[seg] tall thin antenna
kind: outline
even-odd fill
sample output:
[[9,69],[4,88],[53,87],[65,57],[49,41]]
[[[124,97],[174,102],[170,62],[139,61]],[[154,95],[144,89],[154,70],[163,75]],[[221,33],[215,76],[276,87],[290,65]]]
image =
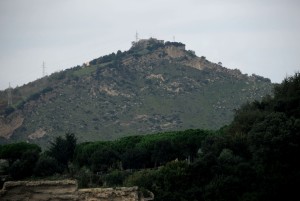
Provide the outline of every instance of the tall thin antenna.
[[175,36],[173,36],[173,42],[175,42]]
[[136,30],[136,36],[135,36],[136,38],[136,42],[138,42],[139,38],[138,36],[138,32]]
[[43,60],[42,69],[42,75],[44,78],[45,74],[45,70],[46,66],[45,68],[45,62]]
[[9,84],[8,93],[7,91],[8,95],[8,106],[11,106],[12,104],[12,89],[10,83]]

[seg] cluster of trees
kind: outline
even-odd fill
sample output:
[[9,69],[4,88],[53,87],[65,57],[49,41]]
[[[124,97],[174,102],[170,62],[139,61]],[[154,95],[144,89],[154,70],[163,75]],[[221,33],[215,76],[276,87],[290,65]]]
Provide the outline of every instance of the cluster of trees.
[[181,47],[185,47],[185,44],[184,44],[180,42],[171,42],[167,41],[165,44],[165,46],[170,46]]
[[155,168],[163,165],[172,160],[184,160],[189,159],[191,162],[196,157],[202,141],[211,132],[200,130],[185,130],[187,131],[172,132],[142,136],[133,136],[125,137],[115,141],[82,143],[76,147],[73,163],[78,167],[89,167],[94,173],[101,172],[106,172],[117,169],[121,170],[126,169],[136,169]]
[[2,173],[0,174],[5,174],[9,176],[9,179],[17,180],[32,177],[32,176],[41,177],[50,176],[57,173],[61,174],[65,172],[69,172],[69,163],[72,161],[76,144],[76,138],[74,134],[70,133],[66,133],[65,138],[60,137],[56,138],[54,142],[50,142],[52,143],[48,151],[42,152],[41,148],[37,145],[24,142],[17,143],[4,145],[0,146],[0,159],[4,159],[8,162],[0,164],[1,165]]
[[126,56],[126,52],[123,52],[119,50],[118,49],[117,53],[111,53],[111,54],[100,57],[89,62],[91,64],[89,65],[94,65],[107,63],[111,62],[113,63],[120,60],[125,54]]
[[2,159],[6,159],[8,164],[3,163],[4,167],[2,165],[3,172],[7,174],[8,173],[14,179],[20,179],[24,177],[22,175],[28,176],[31,175],[35,164],[38,159],[41,149],[38,145],[25,143],[26,142],[19,142],[21,143],[10,144],[1,146],[0,149],[0,158]]
[[87,142],[76,145],[76,137],[72,134],[66,134],[65,138],[58,137],[51,145],[50,149],[42,153],[37,145],[21,143],[0,146],[0,158],[8,159],[8,172],[13,179],[20,179],[32,176],[48,176],[58,173],[66,173],[78,179],[80,187],[102,186],[129,186],[136,185],[142,189],[147,189],[155,193],[155,200],[190,200],[219,201],[294,200],[298,197],[300,182],[300,164],[298,158],[300,154],[300,74],[298,73],[292,77],[285,79],[282,84],[275,86],[273,97],[269,96],[260,101],[246,104],[236,111],[233,122],[217,131],[190,130],[142,136],[132,136],[109,142]]
[[[123,171],[153,168],[164,165],[168,162],[174,160],[186,160],[193,161],[197,155],[202,140],[208,135],[212,133],[208,131],[196,130],[188,130],[186,131],[172,132],[143,136],[133,136],[125,137],[115,141],[86,142],[76,145],[76,138],[74,134],[67,133],[64,137],[57,137],[51,144],[48,150],[41,152],[41,148],[37,145],[23,142],[5,145],[0,146],[0,158],[8,160],[8,165],[5,172],[14,180],[32,177],[47,177],[56,174],[67,174],[80,180],[97,174],[108,174],[115,171]],[[82,186],[93,185],[87,180],[88,184],[83,182]],[[79,175],[88,170],[89,175]],[[97,180],[97,184],[106,182]],[[113,184],[116,182],[108,182]]]

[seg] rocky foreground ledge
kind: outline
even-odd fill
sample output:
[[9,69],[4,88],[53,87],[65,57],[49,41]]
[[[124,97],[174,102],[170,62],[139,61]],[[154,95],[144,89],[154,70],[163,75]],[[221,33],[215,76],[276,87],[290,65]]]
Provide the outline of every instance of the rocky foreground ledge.
[[106,188],[100,188],[78,189],[78,185],[76,180],[64,180],[52,181],[43,180],[39,181],[11,181],[5,182],[2,190],[0,190],[0,201],[22,201],[26,200],[35,201],[140,201],[153,200],[154,195],[150,198],[146,198],[139,192],[138,187],[128,187]]

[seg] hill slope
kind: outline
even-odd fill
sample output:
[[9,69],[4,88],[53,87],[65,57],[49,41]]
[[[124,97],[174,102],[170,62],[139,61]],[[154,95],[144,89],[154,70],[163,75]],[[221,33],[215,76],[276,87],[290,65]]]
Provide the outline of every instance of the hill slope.
[[245,102],[259,99],[266,94],[270,94],[273,86],[270,80],[256,75],[249,76],[241,73],[238,69],[231,70],[209,61],[204,57],[197,57],[193,51],[187,51],[184,44],[175,42],[165,42],[151,38],[150,39],[137,41],[128,51],[115,53],[95,59],[86,64],[62,71],[15,89],[12,92],[14,106],[6,107],[6,91],[0,92],[0,109],[2,115],[0,119],[0,135],[1,142],[7,142],[23,140],[44,144],[55,137],[66,132],[75,132],[79,141],[108,140],[131,134],[141,134],[172,130],[180,130],[192,128],[216,129],[230,122],[233,117],[233,111]]

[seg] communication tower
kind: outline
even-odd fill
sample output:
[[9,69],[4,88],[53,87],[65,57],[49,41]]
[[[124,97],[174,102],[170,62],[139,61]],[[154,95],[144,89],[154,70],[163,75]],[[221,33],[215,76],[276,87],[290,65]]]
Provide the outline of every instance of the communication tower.
[[8,93],[7,91],[8,95],[8,106],[12,106],[12,89],[10,83],[9,84]]
[[136,36],[135,34],[136,42],[138,42],[139,38],[137,30],[136,32]]
[[45,67],[46,69],[45,64],[45,62],[43,60],[42,69],[42,76],[44,77],[46,73],[45,72]]

